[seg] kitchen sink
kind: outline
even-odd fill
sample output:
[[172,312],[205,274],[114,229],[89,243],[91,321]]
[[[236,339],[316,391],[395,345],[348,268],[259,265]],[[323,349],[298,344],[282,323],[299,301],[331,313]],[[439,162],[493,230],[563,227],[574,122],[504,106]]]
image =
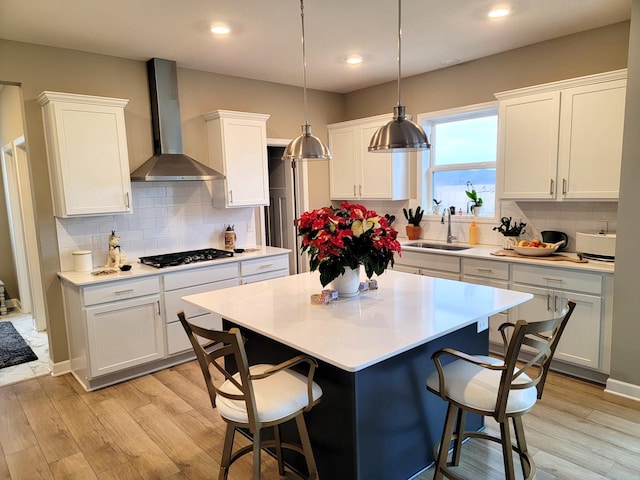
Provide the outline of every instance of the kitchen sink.
[[469,247],[447,244],[443,244],[420,242],[408,244],[406,246],[422,248],[427,249],[433,249],[453,251],[459,251],[468,249]]

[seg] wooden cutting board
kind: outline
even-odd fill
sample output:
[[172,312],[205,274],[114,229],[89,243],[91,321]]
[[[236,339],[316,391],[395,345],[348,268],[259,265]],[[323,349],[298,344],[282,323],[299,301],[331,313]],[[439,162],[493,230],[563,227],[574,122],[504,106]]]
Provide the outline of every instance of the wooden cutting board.
[[495,252],[491,252],[491,255],[498,256],[502,256],[522,258],[536,260],[559,261],[567,261],[577,263],[588,263],[588,259],[583,259],[571,257],[566,255],[560,254],[555,253],[548,256],[531,256],[523,255],[519,254],[513,250],[508,250],[502,249]]

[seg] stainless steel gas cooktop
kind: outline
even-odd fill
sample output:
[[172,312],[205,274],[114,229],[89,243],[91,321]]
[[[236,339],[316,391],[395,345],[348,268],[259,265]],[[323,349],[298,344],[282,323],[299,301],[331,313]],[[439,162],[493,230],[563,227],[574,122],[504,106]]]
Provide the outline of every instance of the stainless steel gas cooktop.
[[209,248],[205,249],[188,251],[142,257],[140,257],[140,262],[146,265],[152,266],[156,268],[163,268],[167,267],[194,263],[198,262],[209,261],[217,259],[233,257],[234,252]]

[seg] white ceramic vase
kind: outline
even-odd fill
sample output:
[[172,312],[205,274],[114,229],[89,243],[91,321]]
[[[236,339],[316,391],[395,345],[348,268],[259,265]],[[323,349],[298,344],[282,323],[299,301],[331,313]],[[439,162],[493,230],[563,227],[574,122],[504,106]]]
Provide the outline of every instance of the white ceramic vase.
[[345,268],[345,273],[339,276],[331,282],[331,287],[338,292],[339,298],[347,298],[356,296],[359,292],[360,276],[360,265],[355,270],[348,267]]

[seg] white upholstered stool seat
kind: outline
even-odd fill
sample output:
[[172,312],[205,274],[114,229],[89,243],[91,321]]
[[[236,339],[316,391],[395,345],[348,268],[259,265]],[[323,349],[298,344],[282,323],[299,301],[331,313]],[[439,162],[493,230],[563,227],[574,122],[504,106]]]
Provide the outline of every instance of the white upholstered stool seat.
[[[495,370],[489,370],[478,365],[461,360],[457,360],[443,367],[444,374],[447,379],[445,395],[451,400],[461,405],[465,405],[475,410],[491,413],[495,410],[501,380],[502,372]],[[531,409],[536,404],[537,392],[535,385],[524,389],[512,391],[507,400],[506,415],[525,412]],[[439,373],[435,371],[427,378],[427,385],[430,390],[439,393]],[[475,358],[483,362],[494,365],[502,365],[504,361],[491,357],[474,355]],[[515,383],[525,384],[532,381],[528,375],[524,374],[517,378]]]
[[[289,370],[281,370],[266,378],[252,381],[258,422],[266,423],[272,422],[289,416],[305,408],[309,401],[307,389],[307,378],[299,373]],[[233,400],[219,395],[216,400],[216,406],[221,416],[228,420],[239,423],[248,423],[249,420],[245,401]],[[219,391],[231,394],[241,394],[240,390],[230,381],[226,381],[220,386]],[[275,365],[263,364],[250,366],[249,372],[253,375],[262,374]],[[312,398],[314,402],[320,399],[322,391],[319,385],[313,381],[312,386]],[[232,376],[236,381],[240,382],[240,376],[238,372]]]
[[[439,350],[432,355],[436,370],[426,380],[427,389],[449,403],[441,440],[436,453],[434,480],[438,480],[444,477],[455,479],[462,478],[452,469],[459,464],[464,439],[479,438],[501,443],[505,476],[508,480],[515,479],[513,452],[518,455],[523,475],[526,480],[535,479],[536,469],[532,456],[528,452],[522,420],[522,416],[533,408],[536,402],[541,396],[550,364],[561,336],[576,304],[570,300],[560,317],[538,322],[527,322],[519,319],[515,324],[507,322],[498,327],[505,347],[503,360],[481,355],[471,355],[448,348]],[[465,431],[466,412],[492,417],[500,424],[500,437],[482,431]],[[528,346],[529,360],[519,361],[522,345]],[[509,420],[513,423],[516,445],[512,445]],[[452,450],[451,461],[447,460],[450,447]]]

